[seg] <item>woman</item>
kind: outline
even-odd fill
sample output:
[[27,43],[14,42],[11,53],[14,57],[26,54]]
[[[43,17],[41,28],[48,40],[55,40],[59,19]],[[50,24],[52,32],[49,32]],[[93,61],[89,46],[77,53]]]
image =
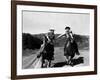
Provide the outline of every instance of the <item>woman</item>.
[[75,56],[75,52],[78,56],[79,55],[78,46],[75,40],[74,39],[72,31],[71,32],[70,27],[65,27],[65,33],[58,36],[57,38],[64,36],[66,37],[66,41],[64,47],[64,56],[66,56],[66,60],[68,63],[69,65],[69,62],[67,61],[69,61]]

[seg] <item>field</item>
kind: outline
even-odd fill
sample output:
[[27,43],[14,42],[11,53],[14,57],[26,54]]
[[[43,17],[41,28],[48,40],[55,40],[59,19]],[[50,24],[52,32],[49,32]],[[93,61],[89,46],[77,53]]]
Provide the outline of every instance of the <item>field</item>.
[[[22,68],[25,69],[30,69],[35,68],[35,66],[38,62],[37,58],[36,57],[37,53],[38,55],[39,49],[35,50],[29,49],[27,49],[23,51],[24,55],[22,57]],[[65,63],[66,60],[63,52],[63,47],[55,47],[54,58],[54,60],[52,62],[52,67],[65,67],[66,66],[67,68],[67,65]],[[89,50],[87,49],[81,49],[79,50],[80,54],[80,57],[83,57],[84,61],[84,63],[78,64],[74,66],[88,66],[89,64]],[[78,56],[77,55],[73,58],[77,58]],[[54,66],[55,64],[59,64],[55,66]],[[38,68],[40,65],[39,63]]]

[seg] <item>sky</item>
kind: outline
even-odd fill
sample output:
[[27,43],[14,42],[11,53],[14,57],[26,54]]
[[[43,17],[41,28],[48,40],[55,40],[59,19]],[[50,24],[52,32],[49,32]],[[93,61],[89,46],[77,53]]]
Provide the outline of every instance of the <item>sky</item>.
[[48,32],[50,28],[54,28],[55,29],[55,33],[59,33],[61,34],[65,32],[65,30],[64,30],[66,26],[72,27],[71,28],[72,32],[76,34],[85,35],[89,35],[89,30],[90,22],[89,18],[90,20],[90,15],[85,13],[86,14],[78,13],[69,13],[65,12],[67,13],[55,12],[43,12],[43,11],[41,12],[37,11],[39,12],[35,11],[23,11],[22,14],[22,22],[23,32],[26,33],[35,34],[44,33]]

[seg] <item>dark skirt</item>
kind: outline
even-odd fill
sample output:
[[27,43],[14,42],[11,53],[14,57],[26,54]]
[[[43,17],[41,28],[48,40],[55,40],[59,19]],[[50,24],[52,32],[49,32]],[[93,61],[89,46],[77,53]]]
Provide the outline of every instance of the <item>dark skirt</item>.
[[71,42],[72,41],[67,40],[64,46],[64,56],[69,56],[74,57],[76,50],[76,45],[77,45],[75,41]]

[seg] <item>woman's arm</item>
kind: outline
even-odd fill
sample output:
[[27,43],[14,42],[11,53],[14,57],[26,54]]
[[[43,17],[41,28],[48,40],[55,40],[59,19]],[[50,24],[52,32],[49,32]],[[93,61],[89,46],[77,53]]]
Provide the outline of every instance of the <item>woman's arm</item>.
[[73,38],[73,34],[71,30],[70,33],[72,40]]
[[74,36],[71,30],[70,34],[71,38],[71,39],[72,44],[74,40]]

